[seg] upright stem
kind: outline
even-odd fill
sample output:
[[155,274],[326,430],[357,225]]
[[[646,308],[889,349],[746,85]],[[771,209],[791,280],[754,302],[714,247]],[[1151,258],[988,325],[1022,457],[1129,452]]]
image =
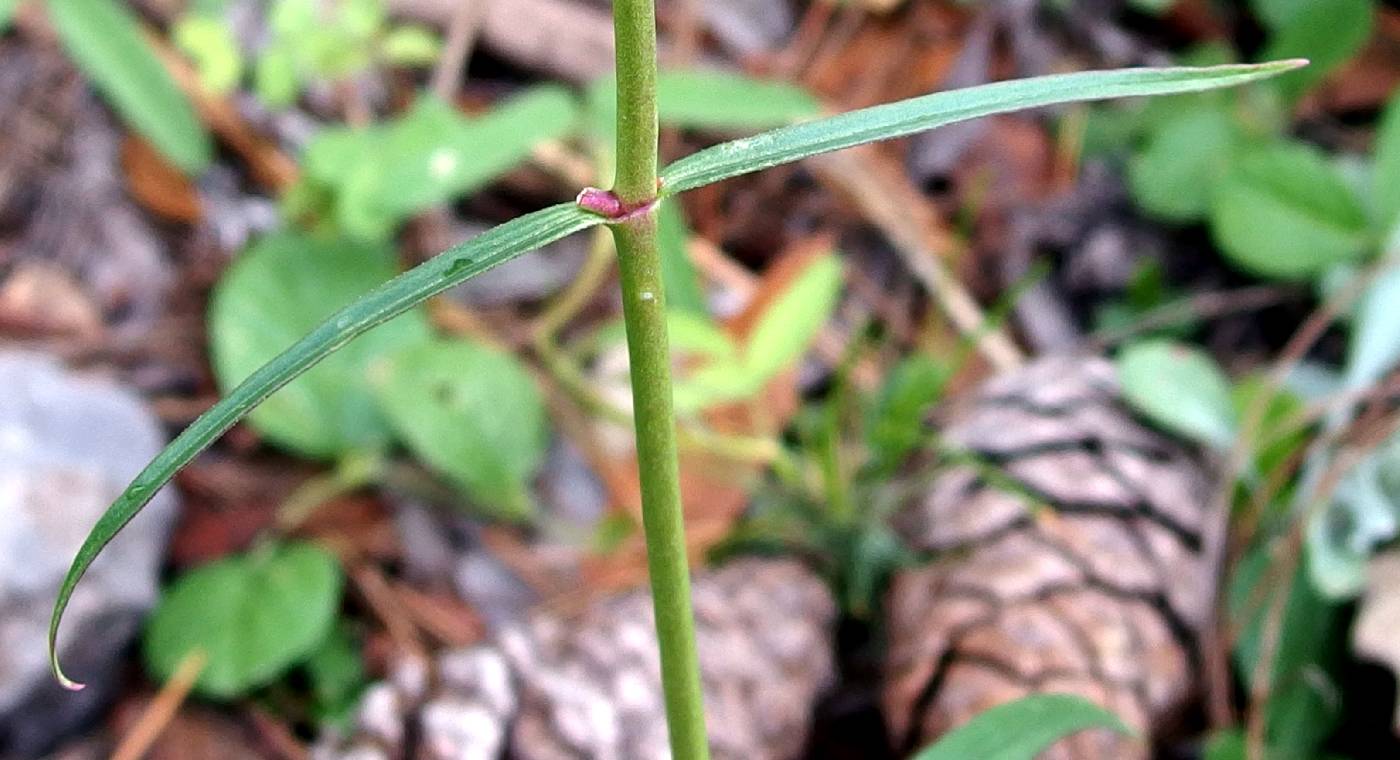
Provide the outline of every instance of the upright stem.
[[679,477],[666,313],[653,203],[657,192],[656,36],[653,0],[613,0],[618,87],[617,128],[617,179],[613,192],[629,212],[611,226],[617,245],[629,356],[643,516],[672,758],[676,760],[709,760],[695,633]]
[[653,0],[614,0],[614,15],[617,91],[617,162],[616,181],[613,191],[624,204],[637,205],[655,198],[658,163],[658,123],[656,105],[656,30]]

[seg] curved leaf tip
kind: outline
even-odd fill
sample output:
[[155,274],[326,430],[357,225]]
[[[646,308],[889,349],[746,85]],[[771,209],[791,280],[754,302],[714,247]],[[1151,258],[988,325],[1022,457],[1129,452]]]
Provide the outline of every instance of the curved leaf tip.
[[75,588],[99,553],[178,471],[269,396],[356,337],[445,290],[506,261],[607,220],[570,203],[550,207],[504,223],[409,270],[330,316],[319,326],[252,374],[188,427],[156,456],[104,513],[82,543],[58,591],[48,631],[49,660],[54,677],[65,688],[76,691],[84,686],[66,676],[60,667],[57,640],[60,623]]
[[86,688],[86,684],[80,683],[72,680],[64,674],[59,663],[56,652],[51,643],[50,650],[51,668],[55,678],[63,688],[73,692],[77,692]]

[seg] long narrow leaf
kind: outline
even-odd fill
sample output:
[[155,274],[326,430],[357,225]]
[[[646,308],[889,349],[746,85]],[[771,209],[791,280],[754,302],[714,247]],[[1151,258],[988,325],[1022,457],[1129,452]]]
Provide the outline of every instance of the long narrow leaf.
[[1031,760],[1058,740],[1085,729],[1103,728],[1125,735],[1133,734],[1116,715],[1081,697],[1064,694],[1040,694],[1026,697],[988,709],[942,737],[938,742],[915,755],[913,760],[960,760],[964,758],[976,758],[980,760]]
[[50,20],[69,54],[85,75],[122,117],[167,157],[187,173],[196,174],[204,169],[212,155],[211,143],[191,104],[169,75],[143,36],[139,20],[125,3],[114,0],[48,0],[46,6]]
[[865,143],[900,137],[960,121],[1018,110],[1072,102],[1179,93],[1233,86],[1269,77],[1306,65],[1303,60],[1289,60],[1260,64],[1205,67],[1143,68],[1075,73],[1014,80],[937,93],[817,120],[714,146],[676,161],[661,173],[661,194],[671,195],[744,174]]
[[49,630],[50,660],[55,675],[67,688],[81,688],[64,676],[58,664],[56,641],[61,617],[77,584],[100,551],[182,467],[274,392],[359,335],[447,289],[508,260],[579,231],[600,224],[605,220],[570,203],[558,205],[512,220],[454,248],[397,277],[329,317],[324,323],[258,370],[178,436],[133,481],[96,524],[80,548],[60,588]]

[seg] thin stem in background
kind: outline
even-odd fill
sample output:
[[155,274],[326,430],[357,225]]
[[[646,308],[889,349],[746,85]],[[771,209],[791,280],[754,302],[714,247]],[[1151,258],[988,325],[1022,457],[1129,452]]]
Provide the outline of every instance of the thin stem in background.
[[445,47],[432,74],[430,89],[443,102],[451,103],[461,86],[465,67],[477,35],[484,12],[481,0],[459,0],[449,23]]
[[656,27],[653,0],[614,0],[614,20],[617,70],[617,180],[613,192],[628,213],[611,226],[617,246],[629,356],[643,518],[671,750],[673,760],[708,760],[707,735],[695,637],[683,508],[681,498],[666,312],[653,204],[657,194],[658,124],[656,105]]

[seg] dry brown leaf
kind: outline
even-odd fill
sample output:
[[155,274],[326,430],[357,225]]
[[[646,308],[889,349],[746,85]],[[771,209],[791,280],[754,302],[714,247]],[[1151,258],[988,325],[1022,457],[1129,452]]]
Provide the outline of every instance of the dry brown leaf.
[[197,223],[202,217],[202,206],[196,187],[182,171],[170,163],[145,140],[135,135],[128,135],[122,144],[120,158],[126,185],[132,196],[142,207],[166,220],[188,224]]

